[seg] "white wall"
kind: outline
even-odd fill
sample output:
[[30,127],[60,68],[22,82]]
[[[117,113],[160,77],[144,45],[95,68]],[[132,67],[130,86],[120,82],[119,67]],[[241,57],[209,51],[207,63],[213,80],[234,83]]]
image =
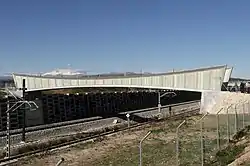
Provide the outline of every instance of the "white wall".
[[170,89],[185,90],[185,89],[194,91],[205,90],[220,90],[222,82],[224,78],[226,70],[226,66],[218,66],[220,67],[215,67],[179,72],[173,73],[157,74],[159,75],[125,77],[107,78],[84,78],[76,79],[56,78],[52,78],[37,76],[13,74],[14,81],[17,88],[22,88],[22,79],[26,79],[27,85],[27,90],[32,90],[64,88],[83,87],[130,87],[153,88],[161,88]]
[[[229,111],[229,113],[235,113],[235,104],[236,106],[237,113],[243,113],[243,104],[245,109],[245,113],[249,111],[250,111],[249,106],[250,99],[250,95],[248,94],[233,92],[229,92],[209,91],[204,91],[203,93],[202,91],[201,108],[201,113],[205,113],[207,112],[211,114],[215,114],[221,109],[222,109],[221,114],[225,114],[227,111],[227,107]],[[233,106],[231,107],[229,108],[229,106]]]

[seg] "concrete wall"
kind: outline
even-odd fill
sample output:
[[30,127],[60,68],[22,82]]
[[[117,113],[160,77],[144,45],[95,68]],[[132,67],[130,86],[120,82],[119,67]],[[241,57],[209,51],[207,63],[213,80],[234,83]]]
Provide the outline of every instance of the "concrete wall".
[[187,90],[191,91],[212,90],[221,90],[221,85],[224,79],[225,74],[226,70],[226,66],[218,66],[216,67],[204,68],[192,70],[188,70],[179,72],[156,74],[136,76],[123,76],[111,78],[99,77],[94,78],[90,77],[73,78],[53,77],[47,77],[28,75],[17,74],[13,74],[14,81],[17,88],[22,88],[22,80],[26,78],[27,90],[30,91],[52,89],[70,88],[81,87],[127,87],[159,89],[166,89]]
[[225,74],[225,76],[223,82],[227,83],[227,81],[228,83],[231,76],[233,69],[234,68],[227,68]]
[[235,104],[236,106],[237,113],[243,113],[243,107],[245,112],[245,113],[249,111],[250,111],[250,104],[249,106],[250,99],[250,95],[248,94],[233,92],[228,92],[210,91],[204,91],[203,93],[202,91],[201,106],[201,113],[205,113],[207,112],[211,114],[215,114],[220,110],[221,110],[220,114],[225,114],[227,111],[228,108],[229,113],[235,113]]

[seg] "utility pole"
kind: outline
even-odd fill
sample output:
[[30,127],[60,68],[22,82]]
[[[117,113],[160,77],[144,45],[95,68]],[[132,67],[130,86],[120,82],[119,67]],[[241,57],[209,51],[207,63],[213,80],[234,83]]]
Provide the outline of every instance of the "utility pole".
[[[11,112],[7,111],[7,117],[6,132],[6,158],[9,158],[10,156],[10,113]],[[9,96],[7,96],[7,110],[11,109],[10,108]]]
[[32,108],[31,104],[33,104],[37,109],[38,107],[34,101],[26,101],[20,100],[22,101],[16,101],[15,104],[10,107],[9,103],[10,103],[8,99],[7,100],[7,112],[6,110],[7,116],[7,126],[6,141],[6,158],[9,158],[10,156],[10,146],[11,148],[10,143],[10,112],[14,112],[15,111],[20,107],[21,107],[25,104],[29,104],[28,105],[31,111],[31,106]]
[[[161,112],[161,98],[169,94],[174,94],[172,95],[176,96],[176,93],[174,92],[166,92],[162,94],[160,93],[162,92],[158,91],[158,112]],[[170,115],[171,113],[171,107],[170,105],[169,109]]]
[[[26,121],[26,105],[24,104],[22,108],[23,112],[23,120],[22,135],[22,142],[25,142],[25,135]],[[26,100],[26,93],[27,87],[26,89],[25,79],[23,79],[23,84],[22,88],[18,89],[21,90],[22,90],[23,100]]]

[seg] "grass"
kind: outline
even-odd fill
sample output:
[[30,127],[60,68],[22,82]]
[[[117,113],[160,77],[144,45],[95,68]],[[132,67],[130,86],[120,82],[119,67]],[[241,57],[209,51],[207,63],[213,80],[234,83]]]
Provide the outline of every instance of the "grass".
[[222,150],[218,152],[217,153],[215,159],[215,161],[213,161],[208,165],[213,166],[223,166],[229,164],[235,160],[239,154],[243,151],[246,146],[244,145],[239,145],[237,146],[233,145],[229,145],[229,146]]
[[[151,139],[152,143],[149,144],[147,143],[143,145],[143,164],[146,165],[150,165],[148,164],[155,165],[165,165],[166,160],[170,157],[174,157],[172,149],[176,148],[175,147],[175,144],[171,143],[167,144],[165,142],[158,139]],[[125,166],[138,165],[139,163],[139,148],[135,146],[131,147],[127,147],[120,149],[116,150],[115,152],[108,156],[107,156],[100,160],[92,164],[94,165],[110,165],[119,166],[117,165]],[[171,146],[173,148],[168,148]]]
[[[175,130],[178,125],[183,121],[181,120],[176,121],[165,124],[163,124],[152,129],[152,133],[149,137],[143,144],[143,165],[152,165],[156,166],[171,165],[176,165],[177,160],[176,159],[176,147]],[[195,134],[187,135],[191,131],[195,133],[199,130],[196,128],[189,128],[190,123],[188,123],[182,126],[185,130],[180,129],[180,154],[179,156],[181,165],[200,165],[199,158],[200,150],[199,149],[200,144],[199,137]],[[95,161],[92,165],[123,166],[139,165],[139,149],[138,147],[139,139],[138,142],[134,142],[132,145],[125,147],[118,147],[100,159]],[[170,135],[175,137],[168,138]]]
[[[176,151],[175,153],[176,145],[174,141],[167,142],[156,138],[153,139],[150,139],[150,144],[149,141],[143,145],[143,165],[161,166],[166,165],[176,165]],[[139,148],[135,146],[125,147],[120,150],[117,146],[117,150],[106,156],[100,160],[94,162],[93,165],[121,166],[125,166],[138,165],[139,163]],[[199,139],[195,139],[195,137],[193,137],[192,141],[181,142],[181,149],[179,159],[180,157],[180,165],[186,166],[189,165],[196,166],[200,165],[200,143]],[[215,140],[209,142],[209,144],[206,149],[206,150],[211,152],[214,148],[215,144]]]
[[[250,130],[250,126],[246,126],[246,127],[236,133],[233,137],[233,139],[228,146],[221,150],[216,153],[215,158],[215,159],[210,162],[209,165],[214,166],[223,166],[229,164],[235,160],[235,159],[241,155],[245,148],[249,143]],[[241,164],[242,165],[246,165],[244,166],[250,165],[249,163]],[[245,141],[244,140],[246,141],[242,143],[241,141]]]
[[[152,133],[143,145],[143,165],[150,166],[176,165],[176,148],[175,137],[167,141],[165,137],[168,137],[168,134],[175,134],[175,129],[181,121],[181,120],[173,122],[166,125],[162,125],[152,129]],[[223,165],[228,164],[234,160],[238,154],[242,152],[245,147],[244,145],[237,146],[228,146],[227,148],[217,152],[217,148],[216,117],[212,115],[207,117],[204,121],[204,131],[203,135],[204,141],[204,156],[205,164],[213,166],[218,165]],[[180,165],[185,166],[195,166],[201,165],[201,146],[200,125],[187,123],[180,130],[180,152],[179,157],[180,161]],[[139,149],[138,147],[139,139],[138,142],[126,147],[118,147],[105,155],[104,157],[94,161],[93,165],[112,166],[124,166],[139,165]],[[226,122],[227,116],[220,116],[220,142],[221,148],[226,147],[227,143]],[[233,139],[240,139],[245,132],[240,131]],[[230,129],[232,130],[230,135],[233,135],[234,124],[232,120],[230,124]]]
[[166,131],[162,128],[158,128],[160,129],[153,129],[151,132],[154,134],[158,134]]
[[[80,145],[69,151],[72,151],[64,155],[69,159],[71,165],[74,159],[75,165],[79,163],[91,166],[99,165],[104,166],[128,166],[139,165],[139,142],[147,133],[150,129],[151,133],[149,136],[143,143],[142,158],[143,166],[167,166],[165,165],[173,166],[177,164],[176,151],[176,128],[184,119],[177,119],[175,120],[170,120],[154,123],[150,125],[120,133],[109,137],[104,137],[104,139],[97,143],[90,143],[86,145]],[[220,138],[221,150],[218,152],[217,145],[217,128],[216,117],[213,115],[209,115],[204,120],[204,126],[202,135],[200,131],[200,123],[196,121],[202,116],[199,116],[185,118],[187,122],[179,129],[179,162],[181,166],[201,166],[201,136],[203,135],[204,164],[208,166],[223,166],[228,164],[235,160],[240,155],[244,149],[246,144],[239,144],[238,142],[248,138],[250,127],[246,127],[245,129],[238,132],[233,137],[235,124],[233,122],[234,117],[232,116],[229,127],[230,131],[231,140],[228,147],[227,132],[227,116],[220,116]],[[61,156],[66,151],[56,155]],[[72,159],[68,156],[73,156],[73,159]],[[32,163],[38,163],[36,161]]]

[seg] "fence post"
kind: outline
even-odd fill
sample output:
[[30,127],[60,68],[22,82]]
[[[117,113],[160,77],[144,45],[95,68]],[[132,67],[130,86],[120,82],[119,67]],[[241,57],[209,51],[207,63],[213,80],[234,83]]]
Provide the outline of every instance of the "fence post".
[[243,123],[242,121],[242,127],[245,128],[245,101],[243,104],[243,108],[242,112],[243,116],[242,114],[242,119]]
[[[249,121],[248,117],[249,119],[250,113],[250,102],[248,100],[246,104],[247,106],[247,118],[248,116],[247,121],[248,122]],[[249,123],[246,124],[249,125]]]
[[235,135],[237,133],[238,129],[238,123],[237,110],[237,104],[235,104]]
[[230,140],[230,125],[229,127],[230,123],[229,115],[228,112],[230,107],[231,109],[232,105],[232,103],[227,109],[227,140],[229,144]]
[[217,124],[217,148],[219,151],[220,147],[220,138],[219,125],[219,113],[225,108],[221,108],[216,114]]
[[176,160],[177,166],[181,164],[180,163],[179,160],[180,162],[179,157],[179,129],[186,121],[185,120],[181,123],[180,123],[176,129]]
[[200,131],[201,141],[201,165],[203,166],[204,164],[204,148],[203,135],[203,131],[204,123],[203,120],[200,124],[200,128],[201,132]]
[[139,166],[142,166],[142,143],[151,133],[151,131],[149,131],[141,140],[139,144],[139,155],[140,159],[139,162]]
[[247,113],[250,114],[249,110],[250,108],[250,102],[248,100],[247,105],[247,111],[248,109]]
[[203,136],[203,132],[204,122],[202,121],[205,117],[206,116],[208,115],[208,112],[202,116],[197,122],[200,122],[200,130],[201,144],[201,165],[203,166],[204,164],[204,147]]
[[64,158],[61,158],[56,165],[56,166],[60,166],[65,160]]

